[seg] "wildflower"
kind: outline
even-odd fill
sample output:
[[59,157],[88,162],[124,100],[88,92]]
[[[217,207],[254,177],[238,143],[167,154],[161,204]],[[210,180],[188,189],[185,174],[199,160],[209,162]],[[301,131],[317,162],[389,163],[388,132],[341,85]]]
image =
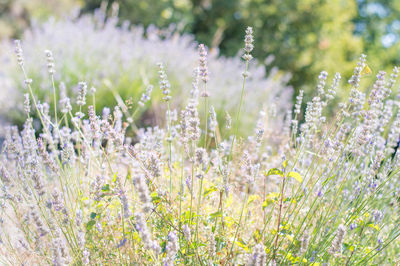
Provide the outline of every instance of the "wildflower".
[[398,75],[400,71],[400,68],[397,66],[396,65],[393,69],[392,74],[391,73],[390,78],[387,84],[388,91],[390,94],[390,91],[394,86],[396,82]]
[[82,253],[82,260],[83,264],[87,264],[86,265],[90,263],[90,252],[86,249],[84,249]]
[[117,182],[119,190],[118,192],[118,196],[119,196],[123,209],[124,217],[127,218],[131,216],[131,211],[130,213],[129,205],[126,193],[119,179],[120,178],[117,178]]
[[10,175],[4,166],[1,166],[0,169],[0,177],[3,183],[7,185],[11,183],[11,179]]
[[195,141],[199,139],[201,135],[200,128],[200,121],[198,112],[197,107],[198,102],[194,99],[190,99],[185,109],[186,114],[185,115],[187,131],[188,135],[191,140]]
[[376,225],[380,223],[382,221],[383,217],[383,213],[379,210],[375,210],[373,213],[374,219],[374,224]]
[[218,123],[215,110],[213,106],[211,106],[209,113],[209,129],[210,133],[209,133],[212,138],[215,134],[216,130],[218,126]]
[[124,239],[123,239],[118,243],[117,248],[121,248],[122,247],[126,244],[127,240],[125,237]]
[[55,68],[54,62],[54,58],[52,52],[49,50],[45,50],[45,53],[47,61],[47,65],[48,71],[51,75],[55,73],[55,71],[54,66]]
[[164,69],[164,65],[162,63],[158,63],[159,71],[159,76],[160,82],[159,81],[160,86],[160,90],[161,88],[163,95],[164,93],[164,98],[162,98],[166,101],[168,101],[171,99],[170,92],[170,83],[169,83],[167,75]]
[[249,257],[247,265],[255,266],[259,266],[266,265],[266,261],[267,257],[265,250],[265,248],[263,244],[259,243],[254,248],[253,252]]
[[24,64],[23,51],[21,45],[21,41],[19,40],[15,40],[14,43],[15,47],[15,51],[17,59],[18,64],[21,66],[25,65]]
[[68,264],[69,260],[68,261],[68,256],[67,249],[65,245],[65,241],[61,238],[61,234],[60,229],[56,229],[55,232],[55,238],[54,238],[52,243],[53,259],[53,264],[59,266]]
[[78,209],[76,212],[75,217],[75,223],[78,228],[82,223],[82,210]]
[[314,133],[317,129],[317,124],[318,126],[321,121],[324,121],[324,117],[322,117],[322,112],[323,104],[321,101],[320,97],[317,96],[312,99],[312,101],[307,104],[305,116],[305,124],[303,124],[302,131],[304,132],[304,136],[308,139],[312,139]]
[[96,222],[95,226],[98,232],[98,233],[102,233],[103,231],[103,227],[101,222]]
[[365,100],[365,94],[361,92],[355,88],[353,88],[350,92],[349,102],[351,106],[353,109],[352,113],[353,117],[357,117],[360,113],[360,111],[363,107]]
[[103,108],[102,115],[103,122],[104,121],[105,121],[109,120],[110,112],[110,108],[107,107]]
[[324,89],[326,80],[327,78],[328,73],[326,71],[322,71],[319,76],[319,78],[318,76],[319,82],[317,86],[317,92],[319,97],[322,97],[325,93]]
[[245,40],[245,45],[244,49],[245,53],[243,56],[243,58],[245,61],[249,61],[253,58],[251,54],[252,51],[254,47],[253,42],[254,44],[253,31],[252,27],[247,27],[246,31]]
[[215,256],[216,248],[216,244],[215,237],[213,233],[211,233],[209,237],[209,254],[208,254],[210,258],[214,258]]
[[183,232],[185,237],[187,241],[190,241],[191,237],[191,232],[190,227],[186,224],[184,224],[183,227]]
[[98,119],[95,113],[94,107],[92,106],[88,106],[88,113],[92,135],[95,141],[96,140],[99,138],[99,133],[100,127]]
[[377,79],[370,93],[369,97],[368,102],[370,105],[370,109],[376,109],[376,110],[380,109],[380,107],[382,103],[382,101],[385,97],[385,77],[386,73],[384,71],[380,71],[377,75]]
[[24,110],[27,116],[29,116],[30,110],[31,109],[29,95],[27,92],[25,95],[24,93]]
[[338,226],[338,227],[335,238],[334,238],[330,249],[329,250],[330,253],[334,254],[341,253],[342,247],[343,242],[346,234],[346,227],[342,224]]
[[196,162],[200,165],[206,165],[208,160],[208,158],[207,151],[203,148],[197,148],[195,152]]
[[44,143],[43,142],[42,138],[38,138],[37,143],[39,154],[41,157],[43,161],[51,170],[54,174],[58,175],[59,173],[59,168],[55,162],[50,156],[46,149],[46,147]]
[[138,192],[141,203],[142,201],[143,207],[143,211],[146,213],[150,211],[153,207],[152,203],[151,202],[150,194],[148,188],[148,187],[145,181],[145,177],[142,175],[138,175],[137,177],[133,178],[133,183]]
[[399,141],[400,137],[400,112],[397,112],[395,119],[392,124],[387,138],[386,153],[387,154],[393,154],[395,150],[394,149]]
[[[207,52],[205,47],[204,44],[200,44],[199,47],[199,69],[201,78],[204,83],[207,83],[209,79],[208,75],[207,56]],[[208,93],[207,95],[201,96],[204,97],[208,97]]]
[[188,133],[188,126],[186,117],[187,113],[185,110],[182,110],[180,114],[180,128],[181,132],[180,136],[181,140],[184,145],[187,145],[188,139],[189,138]]
[[191,187],[192,183],[191,180],[191,176],[187,176],[187,178],[185,180],[186,185],[188,190],[191,191]]
[[35,206],[33,205],[29,208],[31,208],[30,214],[31,214],[32,219],[36,226],[39,233],[39,236],[44,236],[49,233],[48,229],[45,227],[42,221],[38,212],[37,211]]
[[166,247],[166,256],[164,259],[163,263],[166,265],[174,265],[175,257],[179,249],[177,236],[175,232],[170,232],[168,235],[168,239]]
[[39,171],[37,167],[38,166],[38,162],[36,161],[35,160],[33,168],[30,173],[32,181],[33,181],[35,190],[36,190],[39,196],[41,196],[45,194],[44,186],[41,174]]
[[294,113],[298,115],[299,113],[300,115],[301,110],[301,106],[303,98],[304,90],[300,90],[298,96],[296,96],[296,100],[295,109]]
[[227,111],[225,113],[225,128],[229,130],[230,129],[232,125],[232,121],[231,117]]
[[79,82],[78,85],[78,91],[77,102],[76,100],[77,105],[82,106],[86,104],[86,100],[87,86],[86,82]]
[[336,94],[336,92],[338,88],[341,78],[341,77],[340,73],[336,73],[331,86],[328,90],[325,96],[326,96],[327,100],[333,100]]
[[60,98],[59,102],[61,110],[62,113],[65,114],[70,113],[68,112],[72,111],[72,107],[70,103],[70,99],[67,96],[65,83],[61,82],[59,86],[60,94]]
[[137,231],[138,231],[142,241],[145,248],[148,249],[154,248],[154,244],[152,240],[151,239],[151,235],[149,230],[147,226],[145,218],[142,213],[139,212],[135,214],[135,227]]
[[159,157],[155,152],[151,152],[148,157],[147,168],[150,171],[152,179],[157,177],[161,176],[162,172],[162,163]]
[[309,235],[307,230],[305,230],[305,233],[304,231],[303,236],[301,240],[300,254],[304,254],[307,251],[309,243]]
[[365,68],[366,64],[366,55],[362,54],[360,57],[358,63],[357,61],[357,66],[354,70],[354,72],[352,76],[349,80],[348,83],[352,85],[353,85],[354,88],[358,88],[361,76],[361,73],[364,68]]
[[381,238],[378,238],[378,247],[376,249],[377,251],[381,251],[382,250],[383,242]]
[[258,149],[261,145],[261,142],[263,138],[264,132],[264,122],[266,114],[264,111],[260,111],[259,114],[259,118],[256,125],[255,132],[255,139],[257,147]]
[[147,101],[148,102],[150,99],[150,97],[153,87],[152,85],[148,85],[146,88],[145,92],[143,93],[139,102],[138,103],[139,106],[143,107]]

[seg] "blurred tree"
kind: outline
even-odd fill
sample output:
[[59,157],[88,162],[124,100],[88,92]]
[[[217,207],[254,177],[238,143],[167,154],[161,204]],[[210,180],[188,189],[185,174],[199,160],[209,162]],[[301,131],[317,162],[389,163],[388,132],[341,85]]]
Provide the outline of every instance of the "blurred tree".
[[[313,88],[319,72],[326,69],[333,77],[334,71],[340,71],[345,77],[350,75],[354,66],[354,61],[364,49],[361,38],[354,35],[354,25],[353,20],[357,14],[357,3],[353,0],[217,0],[127,0],[123,1],[109,0],[108,9],[118,2],[120,17],[136,24],[142,24],[146,27],[153,24],[159,27],[166,27],[171,23],[175,23],[178,30],[195,34],[195,39],[211,47],[219,48],[224,55],[232,56],[236,54],[242,46],[244,30],[247,25],[253,26],[255,33],[255,55],[259,60],[267,59],[265,63],[268,71],[274,65],[282,70],[291,72],[293,76],[291,82],[296,89],[303,88]],[[86,0],[86,10],[92,10],[99,7],[103,1],[99,0]]]
[[372,68],[376,71],[383,69],[390,71],[391,66],[400,64],[400,60],[399,56],[400,52],[400,1],[396,0],[357,0],[358,7],[358,11],[357,15],[354,19],[355,27],[355,34],[363,38],[365,53],[369,55],[369,61]]
[[350,75],[354,67],[354,60],[362,52],[363,46],[361,40],[353,35],[353,27],[352,18],[356,15],[357,9],[356,2],[345,0],[306,0],[302,1],[284,0],[271,0],[267,1],[257,0],[252,0],[242,7],[242,14],[246,24],[253,24],[256,31],[256,40],[259,46],[255,53],[258,58],[268,55],[276,56],[273,64],[282,69],[293,73],[292,83],[296,89],[303,87],[314,88],[316,78],[321,70],[327,70],[332,78],[335,72],[339,71],[346,77]]

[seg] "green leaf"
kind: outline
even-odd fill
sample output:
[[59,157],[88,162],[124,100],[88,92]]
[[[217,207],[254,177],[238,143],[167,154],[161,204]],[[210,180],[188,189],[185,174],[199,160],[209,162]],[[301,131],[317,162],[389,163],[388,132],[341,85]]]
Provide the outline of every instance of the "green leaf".
[[221,211],[216,211],[218,212],[215,212],[211,214],[210,213],[210,218],[214,218],[219,217],[223,214],[222,213]]
[[128,174],[127,172],[126,180],[131,180],[132,179],[132,175],[131,170],[132,169],[128,168]]
[[241,240],[237,240],[239,241],[235,241],[235,244],[240,247],[246,251],[249,251],[249,249],[247,245]]
[[286,168],[288,164],[288,160],[285,160],[282,164],[283,168]]
[[203,196],[205,197],[209,195],[211,193],[218,190],[217,187],[213,186],[212,186],[208,188],[204,191]]
[[336,175],[332,175],[332,176],[326,179],[322,184],[322,186],[325,186],[329,181],[333,179]]
[[97,215],[96,213],[92,212],[90,215],[91,220],[92,219],[95,219]]
[[375,224],[371,222],[370,221],[367,225],[367,226],[372,228],[378,231],[380,231],[380,229],[379,225]]
[[283,177],[284,175],[284,173],[280,170],[277,168],[273,168],[269,170],[266,174],[266,176],[274,175],[278,175]]
[[264,209],[272,203],[274,203],[277,199],[279,195],[279,193],[273,192],[266,195],[266,200],[263,202],[262,207]]
[[107,184],[102,187],[102,191],[107,192],[105,191],[110,191],[110,186],[111,185]]
[[152,192],[150,195],[152,199],[152,202],[157,203],[161,200],[161,198],[158,194],[157,192]]
[[115,182],[116,184],[117,178],[118,173],[116,171],[115,173],[112,180],[114,184]]
[[296,172],[292,172],[294,171],[290,172],[287,174],[287,177],[289,177],[293,178],[299,182],[300,183],[302,182],[302,178],[300,174]]
[[95,220],[90,220],[86,225],[86,227],[87,231],[91,230],[95,224],[96,223]]
[[260,198],[260,196],[258,195],[253,195],[249,196],[249,198],[247,202],[247,204],[249,204],[256,200]]

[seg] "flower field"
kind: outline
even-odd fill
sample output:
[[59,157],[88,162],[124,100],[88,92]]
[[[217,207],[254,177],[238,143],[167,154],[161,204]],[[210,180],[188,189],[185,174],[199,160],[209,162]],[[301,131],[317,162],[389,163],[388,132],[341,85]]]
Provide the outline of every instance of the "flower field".
[[[117,28],[111,21],[98,27],[93,24],[91,16],[77,21],[46,25],[22,41],[16,40],[5,72],[4,84],[18,84],[15,99],[21,107],[14,110],[17,115],[16,123],[25,117],[22,126],[7,126],[0,156],[1,203],[0,244],[0,260],[2,265],[383,265],[398,264],[400,225],[399,207],[400,155],[397,148],[400,138],[400,101],[397,95],[399,67],[394,67],[391,73],[378,71],[372,85],[360,82],[371,72],[365,55],[360,56],[350,79],[343,84],[341,74],[322,71],[317,78],[316,88],[309,102],[303,101],[303,90],[297,94],[293,109],[290,103],[291,89],[281,75],[265,77],[253,57],[254,33],[250,26],[243,33],[243,48],[237,59],[218,58],[203,43],[196,46],[184,37],[175,36],[144,38],[143,33]],[[74,26],[82,29],[82,42],[64,51],[62,35],[53,37],[51,27],[74,31]],[[153,122],[146,125],[144,118],[152,107]],[[103,59],[96,52],[105,49],[113,52]],[[348,98],[337,97],[337,92],[348,91]],[[107,106],[108,96],[116,101],[113,106]],[[92,49],[85,53],[85,41]]]

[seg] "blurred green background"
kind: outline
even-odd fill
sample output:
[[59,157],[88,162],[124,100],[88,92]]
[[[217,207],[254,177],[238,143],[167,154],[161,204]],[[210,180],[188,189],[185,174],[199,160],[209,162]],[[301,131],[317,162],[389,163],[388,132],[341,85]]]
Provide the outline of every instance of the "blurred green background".
[[135,24],[140,24],[146,27],[153,25],[163,28],[175,24],[176,31],[194,34],[196,40],[214,48],[218,48],[223,55],[234,56],[241,47],[244,29],[247,25],[255,27],[255,57],[264,62],[268,72],[272,66],[277,66],[280,70],[292,73],[291,85],[297,90],[304,89],[309,92],[313,89],[319,72],[326,69],[332,78],[335,72],[340,72],[346,81],[351,74],[360,53],[366,53],[368,57],[368,64],[375,74],[380,68],[389,72],[393,65],[399,64],[400,1],[396,0],[250,0],[113,0],[107,1],[97,0],[0,0],[0,38],[17,37],[33,21],[40,21],[52,16],[61,17],[73,11],[87,13],[101,7],[110,15],[118,13],[121,21],[128,20]]

